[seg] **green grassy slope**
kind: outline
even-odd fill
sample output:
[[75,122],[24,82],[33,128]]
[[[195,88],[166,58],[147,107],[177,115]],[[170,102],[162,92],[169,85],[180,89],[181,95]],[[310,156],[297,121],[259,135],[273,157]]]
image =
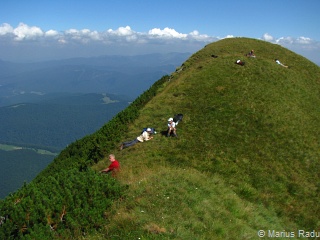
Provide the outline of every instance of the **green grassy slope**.
[[[320,195],[320,169],[319,165],[320,155],[320,71],[319,67],[302,57],[280,46],[257,40],[242,38],[234,38],[219,41],[208,45],[185,62],[151,101],[141,110],[138,119],[131,124],[128,132],[123,133],[123,140],[134,139],[143,127],[155,127],[159,132],[166,129],[166,119],[177,113],[184,113],[184,121],[178,125],[178,138],[167,138],[159,134],[151,141],[121,151],[115,150],[116,157],[121,163],[123,169],[118,179],[129,186],[127,195],[105,214],[109,216],[104,232],[99,235],[92,235],[87,239],[99,239],[103,237],[114,239],[258,239],[258,230],[274,230],[273,234],[293,234],[298,238],[298,229],[320,231],[320,210],[318,202]],[[102,169],[109,162],[105,159],[93,167],[96,171]],[[257,58],[248,58],[243,55],[252,49],[256,51]],[[274,62],[275,57],[290,67],[284,68]],[[238,58],[246,62],[244,67],[234,64]],[[218,58],[211,58],[212,54],[218,55]]]
[[[193,55],[172,75],[163,77],[125,109],[96,132],[71,144],[59,154],[55,160],[30,183],[0,202],[0,239],[191,239],[259,239],[258,230],[264,230],[267,237],[276,237],[300,239],[298,230],[320,232],[320,206],[318,202],[320,195],[320,132],[320,68],[306,59],[282,47],[267,42],[244,38],[232,38],[212,43]],[[117,146],[123,141],[136,138],[144,127],[155,127],[159,133],[151,140],[120,151]],[[184,113],[184,119],[178,126],[178,138],[167,138],[160,133],[166,130],[167,119],[177,113]],[[113,152],[121,164],[122,169],[115,179],[110,176],[97,173],[109,164],[106,156]],[[248,58],[243,56],[253,48],[257,58]],[[274,62],[275,57],[290,67],[285,69]],[[245,66],[235,65],[237,58],[246,62]]]

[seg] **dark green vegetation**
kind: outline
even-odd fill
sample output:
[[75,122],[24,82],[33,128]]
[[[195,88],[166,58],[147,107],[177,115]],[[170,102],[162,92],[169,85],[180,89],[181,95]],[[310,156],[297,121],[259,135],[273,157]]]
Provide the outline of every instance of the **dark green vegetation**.
[[[222,40],[208,45],[189,59],[169,77],[163,77],[129,106],[96,132],[70,145],[33,181],[0,203],[2,220],[0,238],[18,237],[27,239],[41,238],[119,239],[258,239],[258,230],[285,232],[292,232],[296,235],[290,239],[298,238],[298,229],[319,231],[320,199],[320,145],[319,141],[320,131],[320,68],[308,60],[280,46],[257,40],[242,38]],[[120,142],[137,136],[144,126],[154,127],[160,132],[166,129],[166,119],[176,113],[184,113],[184,120],[178,126],[178,138],[167,138],[159,134],[152,140],[121,151],[116,150]],[[107,156],[112,151],[121,164],[122,170],[116,179],[96,173],[108,164]],[[256,51],[257,58],[247,58],[243,55],[252,49]],[[285,69],[274,62],[275,57],[290,67]],[[234,63],[239,58],[246,62],[244,67]],[[211,58],[212,53],[219,58]]]

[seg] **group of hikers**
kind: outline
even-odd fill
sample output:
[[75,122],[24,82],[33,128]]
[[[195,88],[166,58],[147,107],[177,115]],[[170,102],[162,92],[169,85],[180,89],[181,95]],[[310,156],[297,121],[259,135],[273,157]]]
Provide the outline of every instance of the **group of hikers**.
[[[153,139],[153,134],[155,134],[156,133],[154,128],[152,128],[148,127],[148,128],[143,129],[142,133],[139,136],[132,140],[121,143],[120,150],[122,150],[125,148],[135,145],[136,143],[148,141],[152,139]],[[174,136],[172,137],[177,137],[176,128],[177,123],[182,120],[183,115],[182,114],[178,114],[173,118],[169,117],[171,118],[168,119],[166,135],[167,137]],[[118,171],[120,167],[120,165],[113,154],[109,154],[109,159],[111,163],[108,168],[105,169],[99,172],[106,173],[112,172],[114,173]],[[256,56],[253,49],[252,50],[244,56],[256,58]],[[275,59],[275,62],[281,66],[288,68],[289,67],[283,64],[277,59]],[[244,67],[245,63],[239,59],[235,63]],[[216,58],[219,56],[213,55],[212,56],[212,57]]]
[[[245,56],[250,57],[251,57],[255,58],[256,56],[254,52],[254,50],[251,50],[250,52],[245,55]],[[282,63],[277,59],[275,59],[275,62],[281,66],[286,67],[284,68],[288,68],[288,66],[287,66]],[[245,62],[240,60],[240,59],[235,62],[235,63],[239,65],[244,66],[245,64]]]
[[[125,148],[135,145],[136,143],[148,141],[152,139],[153,139],[153,134],[157,133],[156,132],[154,128],[153,128],[147,127],[149,128],[144,128],[142,132],[139,136],[132,140],[121,143],[120,150],[122,150]],[[174,136],[172,137],[177,137],[176,128],[177,124],[182,120],[183,114],[178,114],[173,118],[171,117],[168,119],[167,126],[166,136],[169,137]],[[113,177],[119,170],[120,166],[119,162],[115,159],[115,155],[110,153],[109,157],[109,161],[112,163],[106,169],[99,171],[102,173],[108,173],[112,172]]]

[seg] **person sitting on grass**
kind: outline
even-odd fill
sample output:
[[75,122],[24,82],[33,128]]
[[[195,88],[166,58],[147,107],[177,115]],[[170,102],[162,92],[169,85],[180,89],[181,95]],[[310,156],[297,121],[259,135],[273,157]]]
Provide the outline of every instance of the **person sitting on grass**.
[[115,155],[114,154],[110,154],[109,156],[109,160],[111,163],[108,168],[105,169],[100,171],[102,173],[108,173],[112,172],[113,177],[120,169],[120,165],[119,162],[115,159]]
[[168,124],[167,137],[169,137],[171,136],[172,133],[174,137],[177,137],[176,130],[176,124],[173,120],[173,118],[169,118],[168,120]]
[[150,140],[153,138],[152,134],[152,130],[151,128],[147,128],[145,132],[144,130],[143,133],[135,139],[131,141],[123,142],[120,147],[120,151],[121,150],[128,147],[132,146],[139,142],[142,142]]
[[256,57],[254,53],[254,50],[252,50],[247,54],[245,55],[248,57]]

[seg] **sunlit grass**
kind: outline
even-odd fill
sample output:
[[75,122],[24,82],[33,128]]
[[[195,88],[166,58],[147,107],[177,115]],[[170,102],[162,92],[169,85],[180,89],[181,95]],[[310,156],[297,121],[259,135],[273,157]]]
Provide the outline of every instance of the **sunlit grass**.
[[[155,127],[159,133],[152,140],[121,151],[115,149],[116,158],[120,161],[122,170],[117,179],[128,186],[127,194],[104,214],[108,215],[105,229],[100,233],[111,239],[258,239],[257,231],[272,229],[279,231],[319,227],[319,207],[317,203],[320,196],[319,188],[320,130],[319,68],[313,64],[280,46],[252,39],[226,39],[207,46],[201,51],[195,54],[185,63],[179,73],[173,73],[170,82],[141,110],[139,119],[129,126],[129,131],[123,134],[123,141],[136,138],[144,127]],[[166,120],[178,113],[184,113],[184,118],[177,128],[178,138],[167,138],[160,133],[166,129]],[[289,65],[289,69],[282,68],[274,63],[274,58],[280,58]],[[253,48],[258,56],[254,59],[245,58],[244,53]],[[106,158],[93,167],[96,171],[109,164]],[[239,58],[243,59],[247,62],[244,68],[233,63]],[[217,54],[219,58],[210,58],[211,54]]]

